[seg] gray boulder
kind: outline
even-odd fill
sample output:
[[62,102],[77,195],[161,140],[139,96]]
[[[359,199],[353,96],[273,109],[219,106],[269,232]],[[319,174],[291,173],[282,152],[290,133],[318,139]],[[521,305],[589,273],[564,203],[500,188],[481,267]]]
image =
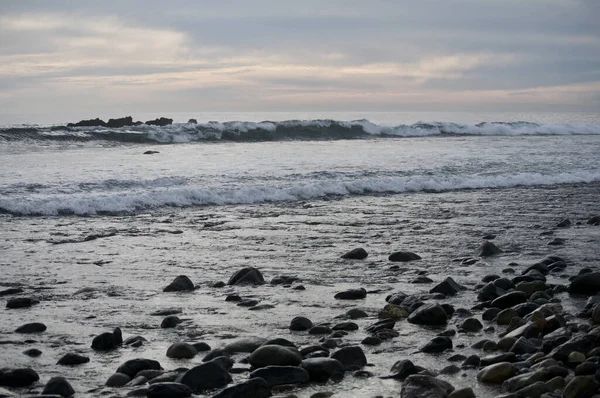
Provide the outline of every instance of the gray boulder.
[[236,272],[230,279],[227,284],[230,285],[236,285],[249,284],[253,285],[264,284],[265,280],[259,270],[253,267],[246,267]]
[[418,308],[413,312],[411,313],[407,319],[410,323],[422,325],[442,325],[446,324],[448,319],[447,314],[444,310],[442,306],[438,304],[425,304]]
[[227,388],[212,397],[213,398],[264,398],[271,397],[271,389],[265,380],[260,378],[251,378],[249,380]]
[[74,390],[67,380],[63,377],[53,377],[48,381],[43,390],[42,395],[58,395],[66,398],[71,397],[75,394]]
[[455,389],[451,384],[447,382],[428,375],[412,375],[407,377],[402,386],[400,397],[403,398],[447,398],[450,393]]
[[341,256],[342,259],[353,259],[362,260],[366,258],[367,258],[368,254],[366,250],[362,248],[357,248],[348,252]]
[[193,291],[195,288],[193,283],[190,278],[185,275],[179,275],[167,286],[163,290],[163,292],[170,292],[189,291]]
[[264,345],[255,350],[248,358],[249,363],[254,367],[258,368],[272,365],[279,366],[298,366],[302,361],[302,356],[297,350],[290,347],[286,347],[277,345]]
[[418,260],[422,259],[420,256],[414,253],[405,251],[399,251],[391,254],[388,258],[389,261],[394,262],[406,262]]
[[180,383],[185,385],[191,389],[193,393],[199,394],[206,390],[224,387],[233,380],[232,379],[228,371],[219,364],[213,361],[209,361],[198,366],[196,366],[181,374],[175,379],[175,383]]
[[268,366],[256,370],[250,373],[250,378],[260,378],[265,380],[270,387],[279,385],[296,384],[304,383],[309,381],[310,377],[309,373],[304,368],[296,366]]
[[160,383],[151,384],[148,388],[146,394],[147,398],[186,398],[192,396],[192,391],[189,387],[185,385],[180,383],[168,382],[164,382]]
[[361,347],[357,346],[347,346],[349,347],[344,347],[337,351],[332,354],[331,358],[338,360],[343,365],[345,370],[357,370],[367,365],[367,360],[365,355]]
[[338,381],[344,378],[344,366],[338,360],[331,358],[309,358],[302,361],[301,366],[303,368],[309,373],[310,381],[321,383],[326,382],[329,380]]

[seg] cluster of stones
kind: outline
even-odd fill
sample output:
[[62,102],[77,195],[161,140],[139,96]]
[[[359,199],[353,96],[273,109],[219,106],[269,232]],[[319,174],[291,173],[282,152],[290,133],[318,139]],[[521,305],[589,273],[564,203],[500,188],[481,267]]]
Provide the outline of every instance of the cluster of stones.
[[[498,332],[500,340],[482,339],[471,346],[482,355],[453,354],[447,358],[452,364],[437,370],[426,369],[405,358],[396,362],[387,374],[379,377],[402,381],[401,398],[466,398],[475,396],[471,388],[456,389],[449,383],[437,377],[441,374],[455,374],[464,369],[477,369],[479,383],[500,385],[505,393],[502,397],[565,398],[589,397],[600,394],[600,295],[600,272],[582,268],[566,285],[547,283],[547,275],[561,275],[569,268],[566,261],[556,256],[550,256],[527,267],[517,276],[510,278],[487,274],[475,288],[477,303],[469,309],[455,307],[447,301],[468,290],[449,276],[426,292],[410,295],[400,292],[389,295],[375,322],[363,327],[369,335],[360,343],[365,346],[378,345],[399,335],[394,327],[404,320],[412,324],[446,329],[417,349],[426,354],[448,353],[464,346],[454,345],[452,338],[458,334]],[[151,397],[187,397],[220,389],[212,398],[256,398],[269,397],[292,386],[341,381],[349,372],[356,377],[376,376],[363,368],[370,364],[361,346],[345,343],[344,338],[361,327],[353,320],[369,317],[365,311],[354,308],[337,321],[315,324],[308,317],[299,316],[290,320],[289,333],[315,337],[315,343],[300,347],[284,337],[270,339],[255,337],[239,339],[215,350],[203,342],[190,343],[178,342],[171,345],[165,355],[170,358],[189,359],[206,351],[200,365],[166,371],[157,360],[140,358],[124,362],[104,384],[111,388],[125,387],[134,389],[127,394]],[[123,339],[120,328],[93,337],[91,349],[105,352],[123,346],[140,346],[146,341],[141,335]],[[0,372],[0,386],[13,387],[31,386],[39,381],[38,373],[28,368],[2,368]],[[235,272],[226,284],[233,286],[245,284],[258,285],[266,283],[259,269],[248,267]],[[46,384],[42,394],[70,397],[76,393],[64,377],[53,377]],[[557,295],[565,292],[575,296],[588,297],[585,307],[575,315],[566,312]],[[192,292],[197,288],[187,276],[180,275],[164,288],[164,292]],[[369,294],[363,287],[337,292],[334,297],[339,300],[362,300]],[[152,314],[166,316],[160,325],[164,328],[176,327],[182,320],[177,317],[179,309],[168,309]],[[56,364],[66,366],[76,366],[89,362],[89,358],[76,353],[66,353]],[[24,308],[40,303],[33,297],[19,297],[7,300],[7,309]],[[42,323],[30,323],[16,328],[15,333],[42,333],[48,328]],[[420,256],[410,252],[395,252],[388,259],[402,262],[419,260]],[[479,256],[493,256],[502,251],[487,240],[480,248]],[[280,276],[272,280],[270,284],[298,287],[298,278]],[[349,260],[361,260],[369,256],[365,249],[356,249],[341,256]],[[248,373],[247,380],[228,387],[234,373]],[[18,287],[0,291],[0,296],[23,293]],[[242,360],[234,361],[235,355],[243,355]],[[210,284],[222,288],[224,282]],[[30,351],[28,355],[34,356],[42,353]],[[457,328],[447,328],[449,323]]]
[[[142,124],[157,126],[166,126],[173,123],[173,119],[162,117],[144,122],[138,121],[133,121],[132,116],[130,116],[120,118],[110,119],[106,122],[99,118],[84,120],[74,123],[68,123],[66,127],[98,127],[117,128],[144,125]],[[190,124],[197,124],[197,119],[191,119],[187,122]]]

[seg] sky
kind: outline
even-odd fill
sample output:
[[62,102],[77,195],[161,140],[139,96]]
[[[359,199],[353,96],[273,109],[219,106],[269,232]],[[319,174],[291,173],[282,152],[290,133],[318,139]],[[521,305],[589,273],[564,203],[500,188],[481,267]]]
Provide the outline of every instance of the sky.
[[600,103],[600,0],[319,0],[202,0],[140,0],[71,0],[1,0],[0,5],[0,119],[18,115],[58,114],[64,117],[91,117],[108,114],[120,115],[143,112],[238,111],[599,111]]

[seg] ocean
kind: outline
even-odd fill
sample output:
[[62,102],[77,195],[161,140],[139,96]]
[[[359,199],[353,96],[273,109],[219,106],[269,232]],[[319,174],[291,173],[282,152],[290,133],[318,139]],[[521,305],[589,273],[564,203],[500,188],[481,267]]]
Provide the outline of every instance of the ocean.
[[[28,121],[18,117],[0,122],[0,263],[3,273],[0,287],[22,287],[25,295],[37,297],[41,303],[26,310],[4,310],[0,354],[5,366],[30,366],[46,376],[66,375],[55,363],[63,353],[78,352],[92,358],[88,364],[68,369],[67,376],[77,390],[101,397],[104,382],[124,360],[139,357],[158,359],[166,370],[192,366],[202,359],[176,360],[164,356],[170,343],[205,341],[214,349],[243,336],[283,337],[301,346],[318,343],[320,337],[287,330],[293,316],[308,316],[314,323],[335,324],[339,315],[354,307],[364,309],[370,317],[355,321],[361,329],[336,338],[335,345],[359,344],[390,293],[401,291],[411,294],[423,293],[449,275],[470,290],[449,302],[457,307],[472,308],[476,287],[483,276],[534,263],[550,254],[564,257],[573,269],[598,267],[600,231],[585,221],[600,212],[600,113],[305,112],[283,113],[217,113],[133,114],[134,120],[146,121],[161,116],[175,118],[172,125],[161,127],[143,125],[113,129],[102,127],[65,127],[66,122],[48,117]],[[384,378],[394,361],[409,358],[420,365],[439,370],[451,354],[424,354],[416,349],[441,330],[423,329],[402,320],[394,327],[401,335],[378,346],[363,346],[373,378],[348,375],[341,383],[295,387],[290,392],[304,398],[322,390],[362,397],[397,395],[401,383]],[[236,270],[246,266],[258,267],[268,282],[277,275],[295,276],[305,291],[279,285],[209,287],[212,281],[227,281]],[[99,353],[89,348],[93,336],[120,326],[125,337],[142,334],[148,341],[139,347]],[[457,374],[441,376],[457,387],[472,386],[479,396],[495,396],[500,389],[475,382],[476,369],[464,369]],[[476,353],[470,346],[473,340],[498,339],[498,328],[473,335],[459,333],[454,340],[455,352]],[[161,288],[183,273],[200,287],[188,294],[163,293]],[[160,319],[150,313],[175,306],[184,322],[174,329],[160,329]],[[491,234],[503,253],[492,258],[476,258],[483,236]],[[35,321],[46,323],[49,330],[32,338],[12,332],[22,324]],[[360,286],[369,291],[366,299],[354,301],[334,300],[335,292]],[[399,250],[415,252],[424,259],[396,266],[387,260],[388,255]],[[224,300],[232,292],[268,305],[253,311]],[[342,253],[363,246],[370,255],[363,261],[340,260]],[[565,273],[548,276],[548,282],[567,283],[570,267]],[[21,352],[34,346],[44,352],[39,358],[30,358]],[[412,283],[419,272],[428,275],[433,285]],[[583,302],[564,297],[564,308],[575,309]],[[571,228],[555,228],[563,218],[572,221]],[[477,259],[472,265],[455,261],[469,257]],[[563,245],[548,245],[554,238],[564,239]],[[234,380],[245,380],[247,373],[234,374]],[[456,318],[447,327],[455,327],[461,319]]]

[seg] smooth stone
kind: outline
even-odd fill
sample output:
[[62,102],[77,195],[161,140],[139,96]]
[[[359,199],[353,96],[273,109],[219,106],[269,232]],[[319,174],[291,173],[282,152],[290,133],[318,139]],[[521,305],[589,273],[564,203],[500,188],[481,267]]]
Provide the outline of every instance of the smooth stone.
[[39,375],[33,369],[29,368],[0,368],[0,386],[15,387],[25,387],[30,385],[34,383],[39,380]]
[[428,375],[412,375],[407,377],[402,386],[400,396],[402,398],[446,398],[455,389],[451,384],[447,382]]
[[230,285],[239,285],[246,284],[255,285],[264,284],[265,282],[264,278],[259,270],[253,267],[246,267],[236,272],[229,280],[227,284]]
[[266,381],[260,378],[252,378],[244,382],[234,385],[223,390],[212,397],[213,398],[267,398],[272,396],[271,389]]
[[27,308],[39,303],[39,300],[28,297],[21,297],[17,298],[12,298],[8,300],[7,299],[6,308],[12,309]]
[[482,369],[477,375],[478,380],[484,383],[490,383],[499,384],[512,377],[516,374],[516,370],[515,366],[511,363],[507,362],[500,362],[488,366]]
[[439,353],[444,351],[453,347],[452,340],[448,337],[441,336],[437,336],[427,343],[419,348],[420,352],[431,353]]
[[446,324],[448,318],[446,313],[443,307],[438,304],[425,304],[417,309],[409,315],[408,322],[415,324],[422,325],[442,325]]
[[192,345],[187,343],[179,342],[171,345],[168,349],[166,355],[167,357],[177,359],[190,359],[194,357],[197,353],[196,348]]
[[374,346],[380,345],[382,342],[382,341],[379,337],[371,336],[366,336],[361,342],[361,344],[365,345]]
[[462,322],[459,327],[464,330],[468,332],[475,332],[479,331],[484,328],[483,327],[483,326],[479,320],[475,318],[468,318]]
[[430,289],[430,293],[440,293],[446,296],[450,296],[455,295],[465,288],[456,282],[450,277],[448,277],[437,285]]
[[42,392],[43,395],[58,395],[65,398],[72,397],[75,393],[74,389],[67,380],[63,377],[52,377],[47,383],[44,388]]
[[279,366],[298,366],[302,361],[302,357],[299,351],[289,347],[274,345],[264,345],[255,350],[249,357],[248,360],[251,365],[256,368],[264,367],[272,365]]
[[489,308],[482,313],[482,319],[486,321],[493,321],[502,310],[500,308],[492,307],[493,308]]
[[404,308],[400,306],[392,304],[386,304],[382,310],[378,314],[378,318],[385,319],[389,318],[390,319],[400,319],[407,318],[409,315],[408,311]]
[[409,360],[401,360],[394,363],[390,370],[390,374],[381,378],[388,378],[400,380],[404,380],[409,376],[418,373],[419,369],[415,366],[413,362]]
[[255,370],[249,374],[251,379],[256,377],[264,379],[270,387],[289,384],[301,384],[309,381],[310,377],[309,373],[304,368],[296,366],[269,366]]
[[252,353],[261,346],[266,344],[267,340],[264,337],[252,336],[236,340],[224,346],[223,349],[225,352],[230,354],[237,353]]
[[345,370],[356,370],[361,368],[367,365],[367,360],[365,355],[361,347],[357,346],[347,346],[349,347],[344,347],[337,351],[332,354],[331,358],[339,361],[343,366]]
[[352,259],[361,260],[366,259],[368,255],[367,251],[363,248],[357,248],[348,252],[341,256],[342,259]]
[[186,398],[191,396],[193,392],[189,387],[185,385],[180,383],[168,382],[164,382],[160,383],[151,384],[148,388],[146,394],[147,398]]
[[353,309],[348,310],[345,315],[349,318],[352,319],[357,319],[364,318],[368,317],[368,314],[363,310],[357,308],[353,308]]
[[490,241],[486,241],[481,244],[481,245],[479,249],[479,253],[478,256],[481,257],[486,257],[501,253],[503,251],[491,242]]
[[38,349],[34,348],[30,349],[27,349],[22,353],[30,357],[38,357],[43,354],[41,353],[43,352]]
[[527,295],[520,291],[512,291],[501,296],[497,298],[492,301],[491,306],[503,309],[509,308],[521,303],[527,301]]
[[143,370],[151,369],[160,370],[162,369],[159,362],[154,360],[148,359],[139,358],[127,361],[118,367],[116,373],[122,373],[127,375],[131,378],[136,377],[137,373]]
[[125,374],[116,372],[118,373],[115,373],[109,377],[105,384],[108,387],[121,387],[127,384],[131,379],[131,377]]
[[332,333],[332,329],[330,327],[323,325],[317,325],[309,329],[308,333],[312,335],[317,335],[328,334]]
[[334,295],[335,300],[336,299],[347,300],[352,300],[363,299],[366,297],[367,293],[365,289],[364,288],[360,288],[358,289],[351,289],[344,291],[338,293]]
[[448,365],[440,370],[439,373],[442,374],[446,374],[451,375],[460,372],[460,370],[462,369],[455,365]]
[[109,332],[105,332],[95,337],[92,341],[91,348],[98,351],[108,351],[113,349],[118,346],[117,342],[113,333]]
[[432,283],[433,281],[432,279],[424,275],[419,275],[421,276],[418,276],[414,279],[411,282],[411,283],[416,284],[425,284]]
[[308,330],[313,327],[313,322],[309,319],[305,317],[301,316],[297,316],[291,320],[289,328],[292,331],[303,331]]
[[420,260],[421,258],[420,256],[414,253],[405,251],[399,251],[391,254],[388,258],[389,261],[394,262],[407,262],[411,261]]
[[340,322],[342,323],[335,324],[332,328],[332,330],[336,331],[340,330],[347,331],[354,331],[359,329],[359,327],[356,323],[352,322]]
[[568,363],[573,363],[571,364],[577,363],[581,363],[586,361],[586,356],[582,353],[575,351],[573,352],[571,352],[568,357]]
[[200,393],[206,390],[224,387],[232,381],[231,376],[228,371],[219,364],[211,361],[210,361],[194,367],[179,375],[174,382],[183,384],[190,388],[196,394]]
[[181,324],[181,319],[175,315],[171,315],[166,317],[162,320],[160,327],[163,328],[172,328],[176,327],[180,322]]
[[193,283],[190,278],[185,275],[179,275],[167,286],[163,290],[163,292],[172,292],[189,291],[193,291],[195,288]]
[[138,375],[127,383],[124,387],[137,387],[143,385],[147,383],[147,378]]
[[80,355],[76,353],[68,353],[61,357],[57,363],[57,365],[65,365],[67,366],[78,365],[90,362],[90,358],[85,356]]
[[38,333],[46,331],[47,329],[46,325],[42,323],[36,322],[32,323],[29,323],[21,326],[15,330],[15,333],[21,333],[25,334]]
[[472,388],[471,387],[468,387],[456,390],[455,390],[448,395],[448,398],[476,398],[475,394]]
[[588,376],[576,376],[564,387],[562,398],[578,398],[590,395],[589,393],[598,390],[598,383],[594,377]]
[[16,294],[23,293],[23,289],[21,288],[6,288],[8,289],[0,290],[0,297],[4,297],[3,296]]
[[321,383],[327,382],[329,380],[337,381],[343,379],[344,375],[344,367],[341,362],[333,358],[310,358],[302,360],[301,367],[303,368],[309,373],[310,381]]

